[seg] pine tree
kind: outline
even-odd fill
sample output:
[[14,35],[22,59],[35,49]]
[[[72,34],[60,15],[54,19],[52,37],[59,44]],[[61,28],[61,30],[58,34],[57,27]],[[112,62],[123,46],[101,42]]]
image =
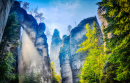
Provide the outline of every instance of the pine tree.
[[99,36],[98,30],[96,26],[96,24],[94,21],[93,25],[93,29],[91,29],[89,24],[86,25],[87,34],[86,32],[85,34],[87,38],[83,43],[80,44],[81,48],[78,49],[77,52],[86,52],[87,50],[87,55],[88,55],[85,59],[85,61],[83,65],[83,68],[81,70],[81,74],[79,75],[80,77],[80,82],[83,83],[97,83],[101,82],[101,81],[103,74],[102,72],[103,68],[105,62],[108,57],[108,56],[105,55],[103,49],[103,45],[98,45],[98,40],[99,42],[98,34]]
[[15,48],[18,44],[18,36],[19,38],[18,34],[19,36],[18,32],[19,28],[18,29],[18,24],[17,22],[15,13],[13,13],[9,15],[6,26],[4,32],[1,44],[0,45],[0,83],[9,83],[9,82],[18,80],[18,76],[15,75],[16,72],[15,71],[13,64],[15,61],[13,54],[13,50],[9,49],[11,50],[7,50],[8,47],[13,47]]
[[[112,63],[112,64],[117,66],[115,70],[113,70],[113,73],[114,71],[116,76],[115,76],[114,80],[121,81],[125,81],[130,82],[130,6],[129,8],[130,4],[130,1],[128,0],[102,0],[102,2],[99,2],[98,5],[103,6],[107,9],[107,10],[106,14],[103,15],[104,19],[105,17],[109,24],[109,25],[105,30],[104,28],[104,32],[106,36],[106,37],[105,41],[107,45],[107,47],[111,52],[109,62]],[[113,35],[113,37],[111,38],[107,38],[107,34],[111,32]]]

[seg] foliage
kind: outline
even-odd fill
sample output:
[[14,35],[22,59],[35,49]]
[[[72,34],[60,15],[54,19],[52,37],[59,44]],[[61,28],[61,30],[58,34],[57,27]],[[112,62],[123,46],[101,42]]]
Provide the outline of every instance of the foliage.
[[5,47],[9,47],[9,46],[11,43],[13,47],[14,46],[18,45],[17,39],[18,41],[19,36],[18,32],[19,30],[17,22],[15,13],[13,13],[9,15],[6,26],[4,32],[1,44],[0,45],[0,53],[2,53],[1,55],[3,55],[3,50],[4,51],[5,51]]
[[46,18],[43,17],[43,13],[39,13],[38,11],[38,7],[36,7],[33,12],[34,12],[35,16],[35,18],[41,22]]
[[93,29],[91,29],[89,24],[86,24],[86,27],[87,33],[85,33],[85,34],[87,38],[82,44],[81,42],[80,48],[76,51],[79,52],[86,52],[87,50],[87,55],[88,55],[85,59],[85,61],[83,65],[83,68],[81,70],[81,74],[79,75],[80,77],[80,82],[83,83],[99,83],[99,82],[101,83],[101,81],[103,74],[103,70],[102,72],[106,59],[107,61],[108,56],[105,54],[104,53],[103,49],[103,45],[98,45],[98,40],[99,42],[98,35],[99,35],[97,27],[96,28],[96,24],[94,21],[93,25]]
[[35,9],[31,9],[30,11],[29,8],[29,4],[31,3],[20,1],[19,2],[22,6],[22,7],[24,10],[29,10],[29,12],[29,14],[35,15],[34,16],[35,18],[41,22],[46,18],[43,17],[43,13],[41,11],[39,14],[38,9],[38,5]]
[[28,10],[29,8],[29,3],[28,2],[24,2],[22,6],[23,9]]
[[26,74],[22,76],[22,82],[25,83],[41,83],[41,79],[40,76],[41,78],[40,74],[34,74],[32,71],[30,75]]
[[[103,6],[107,9],[107,10],[106,14],[103,15],[104,19],[105,17],[109,24],[109,25],[105,30],[104,28],[104,32],[106,36],[106,37],[105,41],[107,45],[107,47],[111,52],[111,56],[109,61],[110,63],[115,65],[117,66],[115,70],[112,71],[115,72],[116,78],[115,76],[114,80],[121,81],[130,81],[130,6],[129,8],[130,2],[127,0],[102,0],[102,1],[98,3],[98,5]],[[107,38],[107,34],[111,32],[112,34],[113,32],[113,37],[111,38]]]
[[54,62],[52,62],[50,67],[51,71],[51,73],[52,83],[61,83],[61,77],[59,75],[55,75],[57,74],[55,71],[55,67]]
[[14,67],[12,65],[14,62],[15,61],[13,57],[13,54],[8,52],[8,54],[6,51],[6,55],[5,53],[4,57],[0,62],[0,72],[1,70],[0,75],[0,83],[5,83],[10,81],[11,80],[15,79],[15,74],[13,73]]
[[0,83],[6,83],[17,80],[16,75],[14,72],[15,70],[13,64],[15,61],[13,54],[12,55],[13,50],[9,50],[6,48],[15,47],[16,47],[18,38],[18,26],[15,14],[13,13],[9,15],[6,26],[4,32],[1,44],[0,45]]
[[37,13],[36,15],[35,13],[35,18],[39,19],[40,23],[41,22],[46,18],[43,17],[43,13]]
[[[29,10],[29,7],[30,3],[21,1],[22,0],[17,1],[20,3],[21,7],[25,10]],[[16,1],[18,0],[14,0]]]
[[18,26],[15,13],[13,13],[9,15],[6,26],[4,32],[1,44],[0,45],[0,53],[1,57],[0,55],[0,60],[3,58],[5,53],[9,51],[8,49],[7,51],[7,47],[16,47],[18,45],[19,31],[18,33],[19,29],[19,26]]

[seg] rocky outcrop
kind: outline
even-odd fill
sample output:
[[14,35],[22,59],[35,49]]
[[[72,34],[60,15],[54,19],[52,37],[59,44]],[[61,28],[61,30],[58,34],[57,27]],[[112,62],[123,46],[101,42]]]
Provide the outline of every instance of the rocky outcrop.
[[22,27],[24,29],[34,43],[36,39],[36,35],[38,24],[35,18],[31,15],[27,14],[26,10],[24,10],[24,9],[20,7],[20,3],[16,1],[15,1],[13,6],[10,12],[11,13],[15,13],[19,24],[21,28]]
[[42,56],[43,60],[43,69],[42,67],[43,71],[43,76],[42,74],[44,82],[42,83],[51,83],[51,76],[50,65],[50,61],[48,51],[47,37],[46,36],[44,33],[45,29],[46,28],[44,23],[40,23],[38,27],[36,38],[36,42],[35,45],[40,55]]
[[0,0],[0,44],[2,39],[2,38],[5,26],[6,26],[6,24],[10,10],[14,1],[15,0]]
[[96,25],[100,30],[99,25],[97,21],[96,17],[91,17],[86,19],[85,19],[81,21],[79,25],[72,30],[70,36],[70,42],[71,56],[71,64],[73,75],[73,82],[76,83],[77,83],[79,79],[80,78],[76,76],[79,74],[80,74],[80,68],[81,68],[83,63],[86,56],[86,54],[79,52],[80,53],[76,53],[77,49],[79,49],[79,45],[84,41],[87,39],[85,35],[86,31],[86,30],[85,26],[88,22],[92,29],[92,25],[95,20],[96,24]]
[[[108,83],[110,82],[117,83],[117,81],[112,79],[115,78],[115,75],[113,75],[112,74],[114,74],[109,72],[114,72],[112,71],[116,69],[116,65],[113,65],[111,62],[110,64],[108,60],[110,59],[108,58],[109,59],[105,62],[103,70],[103,75],[104,75],[102,79],[103,82],[108,82]],[[106,14],[107,10],[104,6],[99,6],[97,14],[98,14],[98,17],[101,23],[101,30],[103,35],[103,39],[105,39],[105,35],[103,31],[103,30],[109,26],[109,24],[106,19],[101,15]],[[112,33],[108,33],[107,36],[107,38],[112,38],[113,36],[113,34]],[[105,41],[104,44],[104,51],[106,51],[106,46],[107,46]],[[111,54],[110,51],[108,55]],[[112,75],[110,76],[108,75],[110,74]]]
[[[45,28],[46,28],[44,23],[40,23],[39,26],[35,18],[31,15],[27,14],[27,13],[24,9],[20,7],[20,3],[16,1],[15,1],[13,6],[10,12],[11,13],[15,13],[17,17],[18,22],[20,26],[19,29],[19,35],[21,35],[21,39],[19,40],[21,43],[21,45],[18,50],[19,52],[17,53],[19,53],[18,57],[19,63],[19,73],[22,75],[26,73],[26,74],[31,75],[32,72],[37,74],[37,71],[39,75],[40,73],[40,77],[42,81],[42,83],[51,83],[51,76],[50,65],[50,61],[48,53],[48,47],[46,35],[44,34]],[[21,71],[23,72],[20,72]]]
[[102,6],[99,6],[97,14],[98,14],[98,17],[101,23],[101,26],[105,26],[101,28],[103,34],[103,29],[106,28],[107,28],[108,24],[107,20],[102,16],[102,15],[106,13],[106,8]]
[[59,56],[60,48],[62,40],[61,40],[59,31],[56,29],[55,28],[52,38],[51,46],[50,53],[50,58],[52,63],[53,61],[56,67],[55,66],[55,70],[58,76],[59,75],[60,77],[60,67]]
[[[102,15],[106,13],[107,11],[105,7],[101,6],[99,6],[97,14],[98,14],[98,17],[101,23],[101,31],[103,36],[103,40],[105,38],[105,34],[104,34],[103,30],[109,26],[109,23],[107,21]],[[112,36],[112,33],[110,33],[106,36],[109,38],[112,38],[113,34]],[[107,46],[106,45],[106,43],[104,41],[104,46]],[[104,47],[104,51],[105,51],[105,47]]]
[[[109,23],[107,21],[102,15],[106,13],[107,11],[105,7],[103,6],[99,6],[97,14],[98,14],[98,17],[101,23],[101,29],[103,36],[104,39],[104,34],[103,29],[107,28],[109,25]],[[112,36],[112,33],[109,33],[108,36],[108,38],[112,38],[113,34]]]
[[[62,46],[61,48],[59,57],[60,59],[60,64],[61,70],[62,82],[65,83],[77,83],[79,80],[78,74],[80,74],[80,68],[82,67],[84,60],[86,56],[86,54],[84,53],[80,53],[82,52],[76,53],[76,52],[79,47],[80,44],[87,39],[85,35],[86,31],[87,33],[85,26],[88,22],[91,27],[91,29],[94,21],[96,22],[96,26],[100,29],[96,17],[91,17],[86,19],[85,19],[80,22],[78,26],[71,30],[70,35],[70,36],[65,37],[65,35],[63,40],[62,43],[63,48]],[[99,36],[103,35],[100,32]],[[68,78],[72,78],[72,81],[71,79],[66,79]],[[101,39],[99,42],[100,45],[101,41]],[[71,80],[70,82],[67,81]],[[67,64],[67,68],[66,66]]]
[[[103,39],[105,38],[104,34],[105,35],[103,31],[103,29],[107,28],[108,24],[109,25],[107,21],[102,15],[106,13],[107,12],[105,7],[101,6],[99,6],[97,14],[98,14],[98,17],[101,23],[101,30],[103,35]],[[106,61],[104,68],[103,73],[107,73],[106,72],[107,69],[106,69],[108,65],[108,61]],[[106,43],[104,41],[104,52],[105,50]]]
[[73,83],[73,79],[71,67],[70,53],[70,36],[66,36],[65,38],[65,35],[62,41],[62,45],[60,49],[59,60],[60,58],[61,75],[62,79],[62,83]]
[[[43,53],[43,48],[47,48],[48,47],[47,43],[47,39],[45,33],[44,35],[45,28],[46,28],[44,23],[41,23],[38,25],[37,32],[35,45],[41,56],[44,56],[42,55]],[[47,54],[47,53],[46,52],[46,54]]]

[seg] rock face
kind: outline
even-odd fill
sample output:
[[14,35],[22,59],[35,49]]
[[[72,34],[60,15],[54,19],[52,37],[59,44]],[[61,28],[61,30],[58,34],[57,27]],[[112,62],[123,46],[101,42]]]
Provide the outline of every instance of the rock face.
[[64,38],[62,42],[62,47],[60,48],[60,52],[59,56],[60,62],[61,71],[62,83],[73,83],[73,79],[71,66],[70,55],[70,36],[66,36],[66,38],[64,35]]
[[71,56],[71,64],[73,75],[73,82],[76,83],[77,83],[79,79],[80,78],[76,76],[79,74],[80,74],[80,68],[81,68],[83,63],[86,56],[85,57],[86,54],[79,52],[80,53],[76,53],[77,49],[79,49],[79,45],[84,41],[87,39],[85,35],[86,31],[86,30],[85,26],[88,22],[92,29],[93,21],[97,22],[96,23],[96,25],[100,30],[99,25],[97,21],[96,17],[91,17],[86,19],[85,19],[81,21],[79,25],[72,30],[70,36],[70,42]]
[[[37,29],[36,41],[35,45],[41,56],[42,56],[43,52],[43,48],[47,48],[48,47],[47,43],[47,39],[45,33],[44,35],[45,28],[46,28],[44,23],[40,23]],[[47,53],[46,52],[46,54],[47,54]]]
[[[82,53],[78,52],[80,53],[76,53],[77,49],[78,49],[80,44],[87,39],[85,35],[86,31],[86,30],[85,26],[88,22],[92,29],[93,21],[97,22],[96,23],[96,25],[100,30],[96,17],[92,17],[82,20],[78,26],[71,30],[70,36],[64,37],[63,41],[62,42],[62,46],[64,47],[61,47],[60,52],[59,59],[60,57],[60,64],[61,70],[62,82],[65,83],[77,83],[79,81],[79,77],[76,75],[80,74],[80,68],[81,68],[83,63],[86,56],[85,55],[87,54]],[[101,35],[101,34],[102,33],[98,34]],[[99,43],[101,42],[100,40]],[[69,81],[70,80],[72,81]]]
[[36,39],[36,34],[38,25],[36,19],[31,15],[27,14],[27,13],[24,9],[20,7],[20,3],[16,1],[15,1],[13,6],[10,12],[11,13],[15,13],[17,17],[18,22],[21,28],[22,27],[24,29],[29,36],[34,43]]
[[[16,1],[15,1],[13,6],[10,12],[11,13],[15,13],[17,17],[18,22],[20,26],[19,29],[19,35],[21,35],[21,41],[20,39],[21,45],[19,48],[19,50],[21,52],[17,52],[21,54],[18,55],[19,61],[19,71],[22,71],[21,74],[28,73],[26,74],[30,74],[31,72],[35,73],[36,71],[39,72],[41,80],[42,80],[42,83],[51,83],[51,76],[50,65],[50,61],[48,53],[48,47],[46,35],[44,34],[45,28],[46,28],[44,23],[40,23],[39,26],[35,18],[31,15],[27,14],[27,13],[24,9],[20,7],[20,3]],[[21,27],[21,32],[20,30]],[[22,70],[23,69],[25,70]]]
[[60,77],[60,67],[59,56],[60,48],[62,40],[61,40],[59,31],[56,29],[55,28],[52,38],[51,46],[50,53],[50,58],[52,63],[53,61],[56,67],[55,66],[55,70]]
[[[97,14],[98,14],[98,17],[101,23],[101,31],[103,36],[103,40],[106,37],[104,36],[105,35],[103,31],[106,28],[109,26],[109,24],[107,21],[102,15],[105,14],[107,11],[105,7],[102,6],[99,6]],[[112,35],[112,33],[110,33],[107,35],[108,38],[112,38],[113,35]],[[106,43],[104,42],[104,46],[106,46]],[[105,51],[105,49],[104,50]],[[104,48],[105,48],[105,47]]]
[[[104,28],[107,28],[108,24],[107,20],[101,15],[106,13],[106,8],[104,7],[99,6],[97,14],[98,14],[98,17],[100,21],[102,26],[104,26]],[[100,29],[103,30],[103,28]],[[102,33],[103,33],[103,32],[102,31]]]
[[[106,13],[107,11],[105,7],[101,6],[99,6],[97,14],[98,14],[98,17],[101,23],[101,30],[103,35],[103,39],[105,38],[104,34],[105,35],[103,31],[103,29],[107,28],[109,25],[109,23],[107,21],[102,15]],[[107,60],[104,65],[103,72],[104,76],[102,80],[105,80],[106,81],[107,79],[108,83],[111,79],[111,83],[113,79],[113,82],[117,82],[115,80],[114,81],[112,75],[110,78],[106,78],[108,72],[111,72],[111,68],[116,69],[116,67],[112,66],[114,65],[108,62],[110,61]],[[109,38],[112,38],[113,34],[112,36],[112,33],[110,33],[106,36]],[[106,46],[106,42],[104,42],[104,51],[106,51],[105,46]],[[110,53],[109,52],[109,54],[110,54]],[[114,76],[114,75],[113,74],[113,76]]]
[[2,35],[3,37],[4,28],[5,28],[8,17],[10,10],[14,1],[15,0],[0,0],[0,42],[1,44]]
[[46,28],[44,23],[40,23],[38,27],[36,38],[36,41],[35,45],[39,53],[43,58],[43,78],[44,82],[42,83],[51,83],[51,76],[50,65],[50,61],[48,53],[48,49],[47,38],[45,34],[44,35],[45,28]]

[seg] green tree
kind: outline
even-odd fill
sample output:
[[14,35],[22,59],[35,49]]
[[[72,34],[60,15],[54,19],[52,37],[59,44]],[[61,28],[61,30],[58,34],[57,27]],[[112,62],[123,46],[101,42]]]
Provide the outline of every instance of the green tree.
[[[129,8],[130,3],[129,0],[102,0],[102,1],[98,3],[98,5],[103,6],[107,9],[107,10],[106,14],[103,15],[104,19],[105,17],[109,24],[109,25],[105,30],[104,28],[104,32],[106,37],[105,41],[107,45],[107,47],[110,51],[111,52],[109,62],[115,67],[117,68],[110,73],[115,72],[113,73],[117,76],[115,76],[114,80],[121,81],[125,81],[130,82],[130,6]],[[113,36],[112,38],[107,38],[107,34],[112,32]]]
[[50,67],[51,71],[51,73],[52,83],[61,83],[61,77],[58,75],[57,74],[55,71],[55,67],[54,62],[52,62]]
[[5,53],[4,57],[5,58],[1,60],[0,63],[0,72],[1,70],[0,75],[0,83],[6,83],[10,81],[15,79],[15,74],[13,73],[14,67],[12,65],[14,62],[15,61],[13,57],[12,53]]
[[105,62],[108,57],[105,53],[104,55],[103,46],[104,45],[99,45],[98,43],[99,39],[98,34],[99,36],[99,31],[96,26],[96,24],[94,21],[93,25],[93,29],[91,29],[89,24],[86,24],[86,27],[87,33],[85,33],[85,34],[87,38],[82,44],[81,42],[80,48],[76,51],[79,52],[87,52],[87,58],[86,56],[85,61],[81,70],[81,74],[79,75],[80,77],[80,82],[83,83],[99,83],[99,82],[101,83],[102,75],[103,77],[103,72],[102,72]]
[[2,56],[5,52],[6,51],[7,52],[8,51],[7,48],[8,47],[12,46],[10,47],[16,47],[18,45],[19,33],[19,27],[17,22],[15,13],[13,13],[9,15],[6,26],[4,32],[2,39],[2,41],[0,45],[0,54],[1,54],[0,58],[1,60],[3,56]]
[[27,73],[23,75],[21,81],[19,82],[24,83],[41,83],[41,76],[42,75],[31,72],[31,74],[29,76]]
[[12,55],[13,50],[9,50],[7,49],[11,47],[15,47],[19,44],[17,43],[18,37],[18,26],[16,18],[16,15],[13,13],[9,15],[6,26],[4,32],[1,44],[0,45],[0,83],[8,83],[15,80],[17,76],[17,74],[16,76],[14,72],[15,70],[13,64],[15,61],[13,54]]

